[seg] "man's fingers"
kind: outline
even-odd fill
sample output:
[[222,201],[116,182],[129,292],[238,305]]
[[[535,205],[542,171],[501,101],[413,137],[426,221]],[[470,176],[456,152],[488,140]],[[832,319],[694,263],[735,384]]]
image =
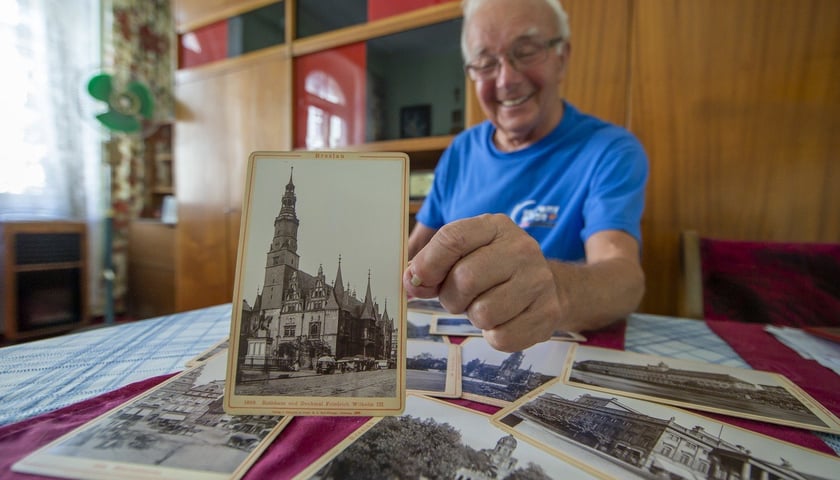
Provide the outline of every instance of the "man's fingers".
[[425,247],[414,257],[407,271],[409,275],[408,284],[413,292],[420,289],[437,288],[445,279],[454,265],[462,258],[478,248],[490,244],[496,237],[498,230],[491,214],[455,221],[440,228]]

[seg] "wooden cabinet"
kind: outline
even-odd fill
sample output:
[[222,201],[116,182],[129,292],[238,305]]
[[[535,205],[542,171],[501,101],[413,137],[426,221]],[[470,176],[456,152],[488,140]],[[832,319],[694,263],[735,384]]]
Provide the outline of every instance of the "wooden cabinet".
[[136,219],[130,223],[128,250],[129,254],[127,303],[129,316],[136,319],[141,319],[175,313],[175,226],[150,219]]
[[178,193],[178,225],[176,231],[176,309],[180,311],[228,302],[232,300],[242,200],[244,195],[246,161],[251,152],[257,150],[291,150],[290,130],[289,61],[286,52],[280,47],[270,49],[194,70],[181,70],[176,77],[176,125],[174,149],[176,189]]
[[87,228],[84,223],[57,221],[34,221],[30,222],[0,222],[0,270],[3,276],[0,293],[3,334],[8,341],[17,341],[61,333],[87,324],[89,320],[88,311]]

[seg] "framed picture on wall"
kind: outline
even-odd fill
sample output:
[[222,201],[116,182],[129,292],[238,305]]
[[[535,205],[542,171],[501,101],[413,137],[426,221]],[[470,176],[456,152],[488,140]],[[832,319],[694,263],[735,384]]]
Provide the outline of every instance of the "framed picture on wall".
[[425,137],[431,135],[431,105],[427,104],[418,105],[402,107],[400,111],[400,137],[404,138]]

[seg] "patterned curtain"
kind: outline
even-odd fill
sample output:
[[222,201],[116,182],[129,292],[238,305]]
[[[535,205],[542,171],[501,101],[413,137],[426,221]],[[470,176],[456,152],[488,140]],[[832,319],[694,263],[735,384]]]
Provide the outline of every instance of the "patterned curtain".
[[174,115],[173,89],[175,33],[169,0],[108,0],[105,4],[105,28],[103,34],[104,68],[113,71],[115,76],[123,75],[143,82],[150,88],[155,104],[154,120],[145,127],[140,135],[115,135],[109,143],[106,153],[110,167],[112,223],[112,249],[111,254],[114,276],[113,292],[115,312],[124,312],[126,305],[127,275],[128,262],[127,251],[129,223],[149,207],[145,203],[149,197],[144,190],[151,182],[146,182],[145,153],[149,137],[163,124],[170,123]]

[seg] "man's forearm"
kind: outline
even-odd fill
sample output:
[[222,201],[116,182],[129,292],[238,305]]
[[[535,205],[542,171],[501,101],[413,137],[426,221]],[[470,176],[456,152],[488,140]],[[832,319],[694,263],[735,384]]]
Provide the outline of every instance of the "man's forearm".
[[639,264],[625,258],[613,258],[590,264],[578,264],[555,261],[548,261],[554,277],[557,295],[563,312],[557,321],[557,329],[567,331],[575,331],[592,330],[604,327],[622,318],[635,311],[641,301],[645,288],[644,274]]

